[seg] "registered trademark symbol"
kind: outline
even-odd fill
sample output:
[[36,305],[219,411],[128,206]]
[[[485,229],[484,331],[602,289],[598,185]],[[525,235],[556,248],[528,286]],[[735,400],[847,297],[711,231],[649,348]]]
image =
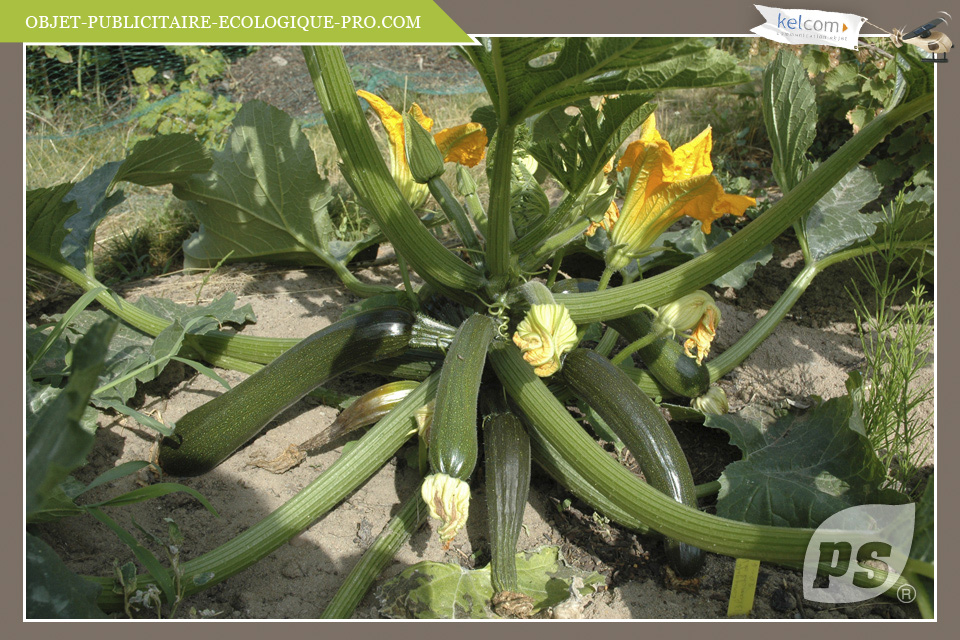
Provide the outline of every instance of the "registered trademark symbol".
[[911,585],[901,585],[897,591],[897,596],[900,601],[905,604],[911,603],[915,600],[917,593],[915,588]]

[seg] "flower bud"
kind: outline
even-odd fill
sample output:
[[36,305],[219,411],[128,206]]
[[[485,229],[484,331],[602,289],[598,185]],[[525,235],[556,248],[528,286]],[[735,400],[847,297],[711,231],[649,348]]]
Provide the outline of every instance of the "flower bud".
[[462,480],[439,473],[425,477],[421,489],[421,494],[424,501],[428,506],[431,517],[438,519],[442,522],[439,530],[441,541],[447,546],[465,524],[468,518],[470,495],[469,485]]
[[410,171],[414,181],[423,185],[433,178],[441,176],[444,172],[444,161],[443,156],[432,135],[426,131],[412,115],[404,114],[404,129],[405,151]]
[[[702,362],[709,352],[711,344],[716,334],[716,328],[721,320],[721,311],[709,294],[703,291],[696,291],[658,309],[658,319],[661,324],[680,332],[691,332],[684,345],[686,355],[697,360],[698,364]],[[696,355],[690,351],[696,347]]]
[[725,393],[722,388],[717,385],[711,385],[705,394],[691,400],[691,407],[707,415],[725,415],[729,409],[728,401]]
[[524,320],[518,325],[512,341],[521,349],[524,360],[535,367],[534,372],[538,377],[547,377],[559,370],[562,355],[574,348],[577,343],[577,329],[566,308],[559,304],[532,304]]

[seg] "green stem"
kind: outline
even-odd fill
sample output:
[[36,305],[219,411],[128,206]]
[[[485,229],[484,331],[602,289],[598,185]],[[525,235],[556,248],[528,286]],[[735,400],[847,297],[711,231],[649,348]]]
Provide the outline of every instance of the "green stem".
[[574,321],[579,324],[630,315],[640,302],[656,308],[704,286],[739,265],[778,236],[809,210],[872,149],[898,126],[934,108],[934,97],[931,93],[882,114],[872,121],[779,201],[736,234],[713,249],[667,272],[633,284],[607,291],[569,294],[564,301]]
[[648,345],[662,336],[662,334],[656,333],[652,333],[638,339],[619,352],[615,357],[611,359],[611,363],[618,366],[638,350]]
[[695,490],[697,498],[702,498],[717,494],[721,488],[721,484],[719,480],[696,485]]
[[579,194],[568,192],[550,215],[536,224],[522,237],[517,239],[514,246],[515,251],[522,256],[527,254],[537,249],[536,253],[540,256],[541,252],[538,248],[555,232],[557,227],[568,219]]
[[[554,397],[513,345],[503,343],[489,350],[489,358],[500,380],[538,436],[551,446],[578,474],[587,479],[616,506],[666,536],[715,553],[795,566],[802,565],[809,540],[814,533],[812,529],[777,527],[739,522],[704,513],[677,502],[641,481],[610,457],[573,419],[562,404]],[[908,568],[924,575],[932,574],[933,568],[930,563],[908,560]]]
[[408,299],[415,309],[419,308],[419,301],[412,285],[409,273],[409,267],[406,262],[406,261],[400,253],[396,253],[397,258],[405,293]]
[[597,353],[605,357],[608,357],[616,343],[616,341],[620,334],[612,328],[607,327],[604,334],[595,349]]
[[[287,502],[241,534],[215,549],[182,565],[183,572],[184,595],[191,595],[216,584],[247,568],[271,553],[306,528],[315,520],[335,506],[383,466],[411,436],[411,417],[435,395],[439,375],[435,374],[421,384],[324,472]],[[89,578],[103,587],[97,605],[106,610],[120,610],[123,605],[123,596],[113,592],[113,577]],[[140,576],[137,583],[145,588],[152,581],[146,576]],[[212,573],[213,577],[199,586],[194,580]]]
[[440,177],[431,179],[428,183],[429,190],[440,206],[468,251],[472,264],[480,271],[483,267],[483,251],[476,233],[471,224],[463,207],[450,190],[448,186]]
[[493,173],[490,185],[490,197],[486,235],[486,243],[487,257],[491,278],[499,287],[505,288],[516,271],[511,254],[512,229],[511,218],[511,199],[510,195],[512,175],[512,155],[515,138],[515,127],[501,124],[497,129]]
[[336,46],[303,47],[309,72],[343,162],[343,173],[397,252],[403,254],[412,266],[425,280],[458,300],[466,299],[469,291],[477,291],[483,283],[480,273],[449,252],[426,228],[403,197],[388,171],[362,111],[342,53]]
[[364,553],[360,560],[350,572],[321,616],[325,619],[341,619],[351,617],[356,608],[375,580],[387,566],[400,548],[427,519],[429,512],[421,497],[420,484],[413,495],[406,500],[398,513],[392,517],[373,543]]
[[613,270],[608,267],[603,270],[597,289],[598,292],[605,290],[609,284],[611,278],[614,272]]
[[326,263],[336,274],[346,287],[352,292],[362,297],[370,297],[385,293],[391,293],[395,291],[392,287],[385,285],[364,283],[360,280],[341,262],[331,257]]
[[589,227],[590,221],[586,218],[580,218],[571,225],[548,239],[534,251],[521,257],[521,267],[528,270],[536,269],[548,260],[560,250],[578,238]]
[[565,248],[561,248],[556,252],[546,284],[547,288],[551,288],[555,283],[560,270],[560,267],[565,256]]
[[925,242],[900,243],[867,245],[844,250],[826,257],[817,262],[807,264],[790,284],[778,300],[754,326],[732,346],[711,361],[706,364],[712,382],[716,382],[743,362],[775,329],[820,272],[833,265],[846,260],[864,256],[886,249],[923,249],[930,245]]

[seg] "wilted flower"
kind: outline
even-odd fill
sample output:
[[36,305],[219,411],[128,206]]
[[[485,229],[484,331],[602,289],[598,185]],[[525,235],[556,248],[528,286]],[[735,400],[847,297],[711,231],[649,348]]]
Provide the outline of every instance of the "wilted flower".
[[[422,206],[428,195],[428,186],[414,182],[406,157],[403,116],[381,98],[367,91],[358,90],[357,94],[368,102],[381,121],[387,134],[390,146],[391,175],[407,201],[414,209]],[[472,168],[483,159],[486,150],[487,140],[485,129],[478,123],[472,122],[450,128],[444,129],[434,135],[434,139],[446,162],[456,162]],[[431,131],[435,121],[425,115],[419,105],[413,104],[408,111],[425,130]]]
[[[614,200],[611,201],[605,212],[602,220],[597,222],[591,222],[585,233],[586,236],[593,236],[598,228],[603,228],[609,233],[620,216],[620,209]],[[613,169],[613,158],[612,156],[604,166],[602,172],[595,177],[593,182],[586,188],[584,193],[586,198],[602,196],[606,192],[607,186],[606,177]]]
[[572,349],[577,343],[577,329],[566,308],[559,304],[534,304],[519,324],[513,336],[513,342],[521,349],[524,360],[534,367],[534,373],[540,377],[547,377],[559,370],[561,356]]
[[[716,328],[721,320],[721,311],[709,294],[703,291],[696,291],[663,306],[658,309],[658,319],[660,323],[680,332],[691,332],[684,344],[685,354],[691,358],[695,357],[699,365],[708,354],[711,344],[716,334]],[[691,351],[694,347],[697,351],[695,356]]]
[[691,400],[691,406],[705,414],[712,415],[724,415],[728,412],[729,408],[727,397],[723,389],[716,385],[711,385],[705,394]]
[[439,473],[425,477],[422,484],[421,491],[422,498],[428,507],[431,517],[438,519],[442,522],[439,532],[441,540],[446,546],[467,522],[469,510],[470,492],[469,485],[462,480],[443,474]]
[[725,214],[742,215],[747,208],[755,204],[755,199],[746,196],[727,194],[712,173],[713,167],[710,157],[712,146],[712,134],[710,126],[694,139],[674,150],[660,135],[656,128],[655,116],[651,114],[641,127],[641,138],[628,146],[618,165],[618,171],[630,166],[631,172],[621,213],[610,234],[611,246],[606,255],[606,261],[609,268],[616,270],[624,268],[635,255],[648,247],[677,220],[686,215],[701,221],[704,233],[709,233],[712,222]]

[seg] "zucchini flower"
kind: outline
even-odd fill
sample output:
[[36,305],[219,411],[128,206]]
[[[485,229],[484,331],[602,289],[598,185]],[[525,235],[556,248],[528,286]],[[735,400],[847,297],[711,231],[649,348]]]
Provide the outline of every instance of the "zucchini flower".
[[446,547],[466,523],[468,518],[470,495],[469,485],[462,480],[441,473],[437,473],[424,478],[421,489],[421,496],[428,507],[431,517],[438,519],[442,522],[439,532],[441,540]]
[[[412,177],[406,155],[403,116],[381,98],[366,91],[358,90],[357,94],[367,101],[380,120],[387,134],[391,151],[390,156],[391,174],[408,203],[415,209],[423,205],[428,195],[428,187],[424,184],[418,184]],[[444,129],[434,135],[434,140],[444,157],[444,162],[455,162],[472,168],[483,159],[486,150],[487,140],[485,129],[478,123],[472,122],[450,128]],[[427,132],[432,130],[435,121],[425,115],[419,105],[413,104],[408,112]]]
[[693,408],[698,410],[707,415],[724,415],[728,412],[729,408],[727,397],[722,388],[716,385],[711,385],[708,389],[706,393],[696,398],[692,399],[690,403]]
[[611,246],[606,255],[607,267],[616,270],[623,269],[636,255],[651,246],[655,239],[683,216],[687,215],[701,221],[704,233],[709,233],[712,222],[725,214],[742,215],[747,208],[755,204],[755,199],[746,196],[726,194],[718,181],[712,174],[713,168],[710,157],[712,146],[712,134],[710,126],[691,141],[673,151],[667,141],[663,140],[656,128],[655,117],[652,113],[642,126],[640,139],[630,144],[619,161],[618,171],[630,166],[631,172],[621,213],[610,234]]
[[566,308],[559,304],[533,304],[523,320],[519,324],[513,336],[513,341],[521,350],[524,360],[534,367],[534,373],[540,377],[547,377],[559,370],[561,363],[561,356],[575,347],[577,343],[577,329]]
[[[680,332],[690,331],[684,344],[686,356],[697,359],[699,365],[708,354],[711,344],[716,334],[716,329],[721,320],[721,311],[709,294],[703,291],[696,291],[658,308],[658,319],[660,323]],[[695,356],[691,351],[694,347],[697,351]]]

